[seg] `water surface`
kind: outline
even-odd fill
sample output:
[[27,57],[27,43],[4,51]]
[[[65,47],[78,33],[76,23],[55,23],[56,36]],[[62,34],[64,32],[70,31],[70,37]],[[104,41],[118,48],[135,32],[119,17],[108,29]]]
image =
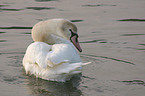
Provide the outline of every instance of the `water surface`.
[[[1,96],[144,96],[145,92],[145,58],[145,15],[145,0],[111,0],[107,1],[101,0],[70,0],[72,1],[64,0],[1,0],[0,3],[0,92]],[[54,82],[45,80],[31,76],[26,75],[22,65],[22,60],[26,49],[29,44],[33,42],[31,38],[31,30],[33,25],[38,22],[44,20],[52,18],[64,18],[69,20],[78,26],[79,40],[83,51],[80,55],[83,62],[92,62],[91,64],[84,66],[82,74],[78,74],[69,81],[65,83]]]

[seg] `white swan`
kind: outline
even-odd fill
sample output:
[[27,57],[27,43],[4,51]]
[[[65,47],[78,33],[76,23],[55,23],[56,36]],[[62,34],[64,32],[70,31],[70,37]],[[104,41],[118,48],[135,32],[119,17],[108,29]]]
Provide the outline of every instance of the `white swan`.
[[68,80],[75,74],[81,73],[81,71],[82,63],[79,55],[75,48],[75,47],[81,52],[82,50],[79,44],[78,39],[77,28],[75,25],[68,21],[64,19],[51,19],[49,20],[40,22],[35,25],[34,26],[32,30],[32,37],[34,41],[34,43],[30,44],[28,47],[26,51],[26,53],[23,59],[23,65],[26,72],[26,74],[34,75],[37,77],[48,80],[66,82],[64,81]]

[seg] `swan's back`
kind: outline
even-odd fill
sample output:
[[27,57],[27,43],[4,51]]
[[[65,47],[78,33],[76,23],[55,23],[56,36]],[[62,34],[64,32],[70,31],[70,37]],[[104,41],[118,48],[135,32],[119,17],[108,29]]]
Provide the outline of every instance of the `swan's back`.
[[81,72],[81,66],[82,64],[80,58],[78,54],[71,45],[65,44],[59,44],[49,45],[43,42],[36,42],[31,44],[30,44],[27,49],[26,53],[23,60],[23,65],[26,71],[26,73],[32,75],[32,74],[43,79],[57,81],[63,81],[63,82],[70,79],[74,74],[77,74]]

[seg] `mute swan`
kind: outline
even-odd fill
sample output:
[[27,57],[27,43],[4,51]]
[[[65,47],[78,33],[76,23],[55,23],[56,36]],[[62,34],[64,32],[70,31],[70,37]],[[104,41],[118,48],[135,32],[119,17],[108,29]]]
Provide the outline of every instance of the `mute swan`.
[[42,21],[33,26],[32,31],[32,37],[34,41],[34,43],[30,44],[27,49],[23,59],[23,65],[26,72],[26,74],[34,75],[37,77],[48,80],[55,81],[65,82],[66,80],[70,80],[71,77],[75,74],[81,73],[82,63],[79,55],[75,48],[75,47],[81,52],[82,50],[79,44],[77,31],[77,27],[73,24],[67,20],[63,19],[49,19],[51,20]]

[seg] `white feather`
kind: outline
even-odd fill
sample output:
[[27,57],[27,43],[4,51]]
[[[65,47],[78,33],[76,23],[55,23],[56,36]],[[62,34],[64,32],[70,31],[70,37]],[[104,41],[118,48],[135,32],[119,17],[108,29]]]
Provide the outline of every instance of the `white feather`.
[[[26,53],[23,60],[23,65],[25,69],[27,74],[33,74],[37,76],[38,77],[48,80],[63,81],[70,79],[70,77],[74,74],[82,73],[81,72],[81,68],[82,64],[80,58],[78,54],[71,45],[67,44],[55,44],[52,46],[47,44],[43,42],[35,42],[31,44],[30,44],[27,49]],[[81,63],[78,63],[79,62]]]
[[[50,19],[52,20],[42,21],[40,22],[35,25],[34,26],[32,30],[32,38],[34,41],[34,43],[30,44],[27,49],[26,52],[26,53],[23,59],[23,65],[26,72],[26,74],[34,75],[43,79],[56,81],[60,81],[64,82],[67,80],[68,80],[75,74],[81,73],[82,65],[85,65],[89,63],[83,64],[82,63],[80,57],[76,50],[73,44],[68,40],[71,38],[70,35],[73,34],[69,31],[71,27],[71,29],[76,35],[77,28],[75,25],[68,21],[64,19]],[[76,40],[77,44],[76,46],[78,46],[78,42]],[[81,50],[80,46],[79,49]]]

